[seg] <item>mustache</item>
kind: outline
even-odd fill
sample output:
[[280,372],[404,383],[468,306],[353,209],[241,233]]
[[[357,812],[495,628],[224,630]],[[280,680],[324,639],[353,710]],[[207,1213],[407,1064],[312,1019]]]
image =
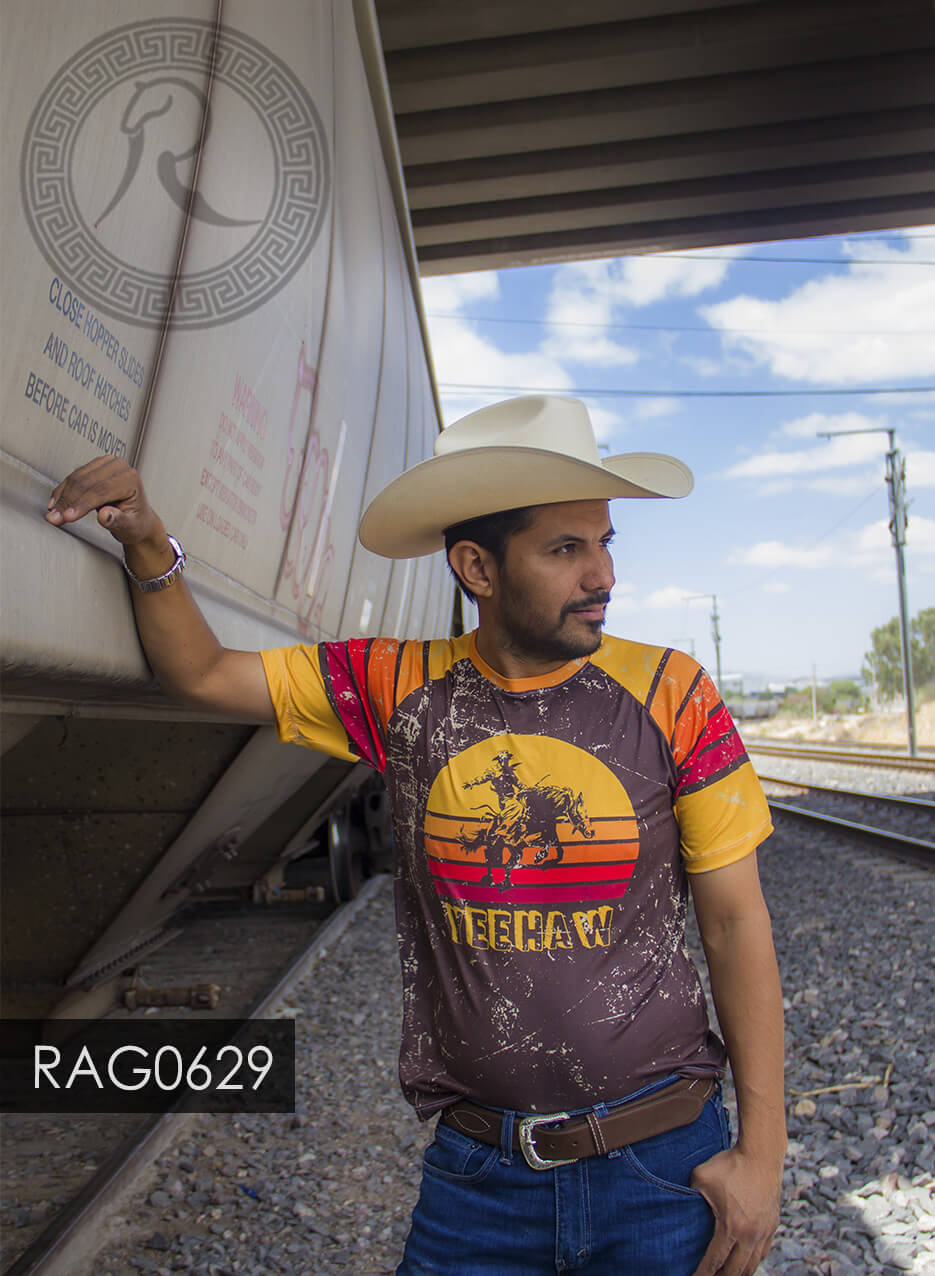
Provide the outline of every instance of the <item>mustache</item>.
[[593,594],[569,604],[565,605],[562,610],[562,618],[576,611],[587,608],[598,606],[602,606],[608,604],[611,596],[609,591],[599,591]]

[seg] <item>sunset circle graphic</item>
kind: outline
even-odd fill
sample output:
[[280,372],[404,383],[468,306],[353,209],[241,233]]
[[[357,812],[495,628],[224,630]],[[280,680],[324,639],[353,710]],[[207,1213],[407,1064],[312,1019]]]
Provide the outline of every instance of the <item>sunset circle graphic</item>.
[[430,791],[425,818],[426,855],[437,893],[443,898],[475,903],[525,906],[622,899],[639,855],[639,834],[633,807],[624,787],[612,771],[593,754],[565,741],[546,736],[506,734],[485,739],[458,754],[437,776]]

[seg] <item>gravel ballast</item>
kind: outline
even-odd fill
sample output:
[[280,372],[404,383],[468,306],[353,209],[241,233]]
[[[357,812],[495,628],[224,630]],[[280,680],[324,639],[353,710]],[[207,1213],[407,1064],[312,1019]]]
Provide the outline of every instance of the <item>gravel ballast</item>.
[[[842,839],[781,827],[759,852],[764,888],[772,914],[787,1010],[787,1078],[790,1141],[781,1229],[760,1276],[856,1276],[935,1272],[935,1064],[931,1041],[935,988],[932,966],[935,874],[851,848]],[[401,1098],[395,1076],[400,1012],[392,893],[389,881],[357,915],[342,938],[291,996],[285,1011],[296,1016],[300,1079],[296,1116],[200,1117],[156,1164],[138,1199],[123,1206],[89,1272],[126,1276],[136,1271],[223,1273],[374,1276],[395,1271],[418,1186],[421,1151],[430,1136]],[[816,782],[828,783],[829,764],[802,764]]]

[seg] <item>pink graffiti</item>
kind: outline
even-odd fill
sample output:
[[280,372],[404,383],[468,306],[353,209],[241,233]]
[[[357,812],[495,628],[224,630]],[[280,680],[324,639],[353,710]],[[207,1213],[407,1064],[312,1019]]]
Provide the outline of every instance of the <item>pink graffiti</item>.
[[[318,386],[318,371],[305,360],[304,344],[300,349],[295,388],[287,435],[286,467],[283,484],[280,515],[283,529],[290,529],[280,580],[291,581],[291,594],[297,605],[297,616],[301,630],[308,634],[320,627],[323,610],[331,580],[334,549],[329,538],[329,527],[322,524],[322,514],[326,505],[330,467],[329,456],[314,425]],[[315,556],[320,560],[316,578],[318,586],[313,597],[304,595]],[[300,421],[308,422],[308,433],[303,451],[296,436]],[[304,392],[311,396],[307,417],[300,418],[299,405]],[[293,475],[296,470],[295,488],[290,498]],[[304,609],[298,605],[301,596],[305,601]],[[321,551],[317,552],[320,539]]]
[[287,496],[290,480],[299,453],[295,438],[296,425],[300,398],[303,391],[312,393],[312,402],[307,420],[311,418],[314,410],[318,379],[316,369],[305,361],[305,349],[304,344],[300,347],[298,367],[286,441],[287,454],[280,513],[282,529],[288,531],[295,505],[296,493]]

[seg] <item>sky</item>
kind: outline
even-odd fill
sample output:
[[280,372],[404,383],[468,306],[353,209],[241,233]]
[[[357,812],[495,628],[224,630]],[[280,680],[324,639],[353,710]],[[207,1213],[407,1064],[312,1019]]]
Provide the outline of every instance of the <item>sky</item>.
[[[706,667],[715,670],[711,595],[718,600],[723,675],[741,675],[746,687],[816,677],[821,680],[858,674],[873,631],[899,612],[885,475],[888,434],[863,431],[895,429],[895,444],[905,459],[909,517],[906,552],[909,614],[935,605],[935,226],[911,229],[425,278],[422,285],[445,423],[512,394],[554,392],[584,399],[606,455],[637,451],[671,453],[691,465],[697,485],[686,500],[613,501],[615,585],[606,625],[610,633],[692,651]],[[828,440],[819,433],[861,431]]]

